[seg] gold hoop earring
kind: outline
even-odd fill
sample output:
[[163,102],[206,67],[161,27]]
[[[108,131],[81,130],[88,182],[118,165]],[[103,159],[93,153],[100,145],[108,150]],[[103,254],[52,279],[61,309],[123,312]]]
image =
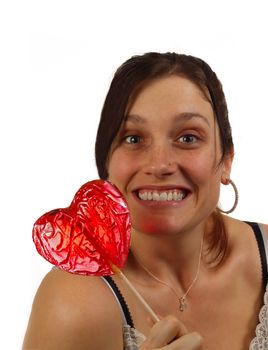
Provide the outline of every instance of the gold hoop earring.
[[228,214],[232,212],[236,209],[238,202],[239,197],[238,190],[234,182],[230,179],[229,178],[226,182],[226,186],[227,185],[231,184],[235,193],[235,200],[234,204],[231,209],[226,211],[220,208],[218,208],[219,211],[225,214]]

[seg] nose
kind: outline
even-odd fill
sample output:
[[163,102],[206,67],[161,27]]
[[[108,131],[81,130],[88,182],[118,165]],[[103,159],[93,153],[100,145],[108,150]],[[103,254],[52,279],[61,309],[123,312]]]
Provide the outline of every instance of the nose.
[[166,145],[162,145],[160,146],[154,147],[149,151],[148,152],[145,166],[144,170],[147,175],[152,175],[158,178],[169,176],[175,173],[177,169],[177,163],[171,149]]

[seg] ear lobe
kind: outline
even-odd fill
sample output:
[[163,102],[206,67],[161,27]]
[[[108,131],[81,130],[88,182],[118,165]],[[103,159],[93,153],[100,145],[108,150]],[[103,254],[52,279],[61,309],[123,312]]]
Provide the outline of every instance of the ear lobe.
[[229,181],[230,177],[229,175],[227,176],[224,172],[221,178],[221,183],[224,185],[228,185],[230,180]]

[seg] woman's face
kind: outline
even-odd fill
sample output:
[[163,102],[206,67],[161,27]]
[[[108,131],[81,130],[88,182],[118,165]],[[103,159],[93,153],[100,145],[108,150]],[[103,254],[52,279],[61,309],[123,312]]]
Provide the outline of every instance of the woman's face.
[[219,134],[211,105],[200,89],[188,79],[177,76],[170,76],[149,82],[137,95],[129,107],[124,121],[120,131],[114,142],[108,165],[109,180],[119,188],[127,201],[130,210],[133,228],[144,233],[173,234],[181,230],[190,229],[201,223],[204,223],[215,208],[218,202],[221,179],[229,177],[232,160],[232,156],[226,157],[220,165],[221,154]]

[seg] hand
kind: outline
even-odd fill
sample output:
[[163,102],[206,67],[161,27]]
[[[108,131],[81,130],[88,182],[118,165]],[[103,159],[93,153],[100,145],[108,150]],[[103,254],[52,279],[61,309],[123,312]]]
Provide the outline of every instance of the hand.
[[195,332],[189,333],[186,328],[178,319],[173,316],[169,316],[164,318],[155,324],[152,328],[145,342],[141,346],[140,350],[151,350],[155,349],[162,350],[203,350],[203,340],[200,334]]

